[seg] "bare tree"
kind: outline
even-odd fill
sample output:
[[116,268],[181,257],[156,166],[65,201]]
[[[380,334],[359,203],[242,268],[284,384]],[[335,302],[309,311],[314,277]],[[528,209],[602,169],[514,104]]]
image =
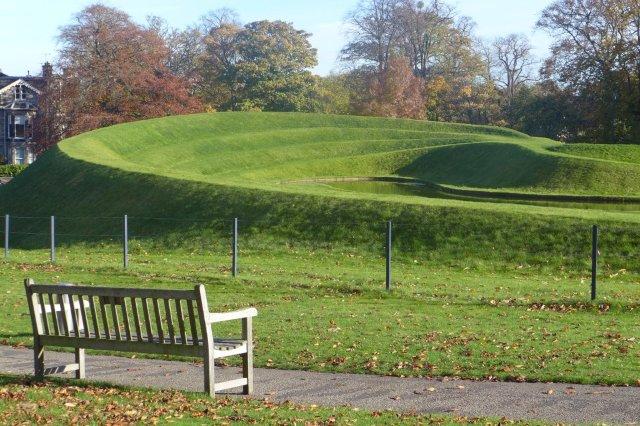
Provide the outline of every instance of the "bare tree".
[[354,63],[362,62],[374,65],[380,76],[387,69],[389,61],[397,45],[398,36],[401,29],[397,18],[397,12],[402,0],[361,0],[355,10],[348,15],[347,22],[351,27],[351,40],[342,51],[343,60]]
[[450,29],[453,25],[455,15],[453,9],[438,0],[433,0],[427,4],[423,1],[409,0],[403,0],[398,11],[398,18],[401,22],[402,31],[400,36],[405,53],[413,67],[415,74],[423,78],[428,78],[437,58],[443,52],[440,48],[446,39]]
[[493,77],[496,83],[502,91],[507,104],[510,105],[517,92],[521,88],[527,83],[533,80],[532,76],[533,66],[537,63],[532,53],[532,47],[527,36],[520,34],[511,34],[505,37],[500,37],[494,40],[491,46],[488,56]]

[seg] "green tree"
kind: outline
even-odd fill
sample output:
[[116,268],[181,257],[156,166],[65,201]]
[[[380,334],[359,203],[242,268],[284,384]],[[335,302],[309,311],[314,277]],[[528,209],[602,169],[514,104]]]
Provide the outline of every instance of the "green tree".
[[640,142],[640,65],[640,2],[636,0],[557,0],[544,10],[538,26],[550,32],[555,38],[551,56],[546,63],[545,73],[571,92],[575,99],[582,104],[581,109],[584,113],[584,125],[581,132],[589,139],[604,142]]
[[313,109],[312,95],[315,84],[315,80],[309,69],[317,64],[316,51],[309,42],[310,34],[296,29],[291,24],[280,21],[264,21],[254,22],[241,27],[234,23],[224,21],[210,29],[205,41],[206,45],[205,54],[201,60],[202,88],[204,99],[217,109],[230,110],[309,111]]

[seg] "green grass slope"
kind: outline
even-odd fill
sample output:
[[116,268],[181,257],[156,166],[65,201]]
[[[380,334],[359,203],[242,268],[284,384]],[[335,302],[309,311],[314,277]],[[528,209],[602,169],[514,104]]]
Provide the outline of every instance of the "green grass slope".
[[[24,233],[24,241],[37,239],[26,234],[46,231],[46,215],[59,215],[58,228],[61,235],[95,237],[113,234],[121,222],[111,218],[127,213],[133,217],[132,234],[165,242],[190,231],[199,238],[226,231],[228,218],[240,216],[246,231],[308,241],[371,241],[381,235],[383,222],[391,217],[400,224],[396,237],[406,250],[430,250],[440,256],[460,256],[465,250],[478,257],[513,258],[572,248],[581,252],[588,243],[588,233],[583,232],[593,221],[617,227],[607,236],[620,252],[628,251],[636,238],[635,231],[619,224],[640,222],[637,214],[504,204],[496,204],[402,196],[348,193],[319,184],[284,183],[322,177],[369,176],[407,176],[453,186],[517,192],[634,196],[640,194],[640,164],[618,162],[568,153],[561,144],[500,128],[404,120],[307,114],[259,113],[216,113],[158,119],[110,127],[68,139],[51,150],[8,185],[0,189],[0,210],[11,214],[42,219],[15,219],[13,229]],[[204,222],[150,220],[159,217],[200,220]],[[97,216],[104,219],[73,219]]]

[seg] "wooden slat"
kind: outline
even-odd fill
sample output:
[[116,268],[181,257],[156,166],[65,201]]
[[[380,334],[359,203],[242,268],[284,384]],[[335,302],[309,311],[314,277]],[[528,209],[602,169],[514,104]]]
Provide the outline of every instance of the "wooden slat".
[[240,379],[236,379],[224,382],[218,383],[217,382],[214,386],[215,392],[240,387],[246,386],[248,382],[247,378],[242,378]]
[[196,310],[195,312],[193,301],[189,300],[187,300],[188,312],[191,330],[191,335],[194,341],[198,341],[198,335],[196,319]]
[[129,321],[129,314],[126,302],[127,298],[123,298],[121,302],[121,306],[123,314],[123,319],[125,327],[126,336],[126,340],[131,341],[131,331]]
[[152,299],[153,303],[154,310],[156,322],[157,330],[158,337],[162,340],[164,339],[164,332],[163,328],[161,315],[160,313],[159,300],[157,299]]
[[242,310],[237,311],[222,313],[210,313],[208,317],[208,322],[213,323],[234,320],[252,317],[257,316],[257,311],[254,307]]
[[85,296],[81,295],[79,296],[78,296],[80,308],[80,316],[82,320],[84,327],[84,333],[85,337],[89,337],[89,326],[87,318],[84,297]]
[[144,318],[145,322],[145,326],[147,333],[147,339],[148,341],[152,341],[154,336],[153,331],[151,325],[151,319],[148,307],[148,302],[146,298],[142,298],[141,301],[142,302]]
[[72,347],[79,346],[86,349],[119,351],[128,352],[191,356],[202,357],[204,354],[204,346],[189,345],[187,346],[181,345],[175,345],[156,343],[119,340],[111,340],[79,337],[79,338],[60,336],[42,336],[42,344],[45,345],[65,347]]
[[193,290],[147,289],[108,287],[78,286],[44,285],[40,284],[32,286],[34,292],[53,293],[59,293],[77,295],[88,295],[110,297],[140,297],[164,299],[174,299],[197,300],[197,295]]
[[[44,299],[43,293],[38,293],[38,302],[40,306],[40,310],[42,315],[42,322],[44,329],[45,334],[48,335],[50,334],[49,327],[49,323],[46,311],[46,307]],[[53,314],[54,322],[55,320],[55,314]]]
[[97,335],[99,336],[101,332],[99,326],[97,311],[95,306],[94,297],[95,296],[88,296],[92,319],[93,327],[93,332]]
[[73,296],[74,295],[71,295],[64,299],[66,299],[70,305],[70,314],[72,318],[73,334],[75,337],[79,337],[79,333],[77,316],[75,308],[75,302]]
[[185,329],[185,325],[182,307],[180,298],[175,300],[176,308],[176,313],[178,320],[178,324],[179,328],[180,336],[182,340],[182,344],[186,345],[187,343],[187,334]]
[[55,335],[59,335],[61,334],[59,328],[58,323],[55,312],[55,306],[53,294],[49,293],[48,295],[50,310],[51,308],[53,322],[53,326],[55,333]]
[[165,316],[167,321],[169,337],[172,343],[176,344],[176,339],[173,321],[172,315],[172,311],[169,299],[164,299],[165,312]]
[[110,301],[113,324],[114,329],[116,338],[118,340],[122,340],[121,331],[120,333],[119,319],[118,314],[116,308],[116,304],[115,297],[111,297]]
[[53,367],[49,367],[44,370],[44,375],[60,374],[79,370],[80,367],[78,363],[75,363],[71,364]]
[[61,294],[57,294],[58,298],[58,303],[60,306],[61,313],[63,321],[63,330],[62,330],[65,336],[69,337],[70,335],[68,323],[68,316],[67,318],[65,299],[63,295]]
[[100,304],[100,308],[104,329],[104,334],[107,339],[111,340],[112,336],[106,311],[105,304],[105,299],[99,296],[98,300]]
[[131,300],[134,324],[135,329],[137,338],[138,341],[142,341],[143,336],[142,336],[140,320],[137,304],[137,300],[138,299],[134,298],[129,299]]

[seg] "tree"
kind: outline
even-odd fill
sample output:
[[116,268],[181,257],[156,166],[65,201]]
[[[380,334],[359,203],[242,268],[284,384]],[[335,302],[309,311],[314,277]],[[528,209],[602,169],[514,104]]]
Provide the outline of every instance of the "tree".
[[400,44],[402,49],[412,65],[415,73],[425,80],[433,76],[434,70],[440,56],[444,53],[442,48],[454,24],[455,14],[450,7],[437,0],[433,0],[428,4],[422,1],[410,0],[403,0],[397,10],[397,16],[398,24],[402,30],[399,36]]
[[40,94],[38,98],[38,110],[33,123],[33,144],[32,148],[36,154],[40,154],[60,141],[64,136],[69,126],[68,120],[64,113],[63,108],[64,103],[63,96],[63,80],[58,76],[53,74],[53,67],[47,62],[43,67],[43,76],[44,82],[40,87]]
[[238,110],[255,109],[269,111],[308,111],[312,109],[311,96],[315,81],[309,69],[317,64],[316,51],[309,42],[310,34],[296,29],[291,24],[280,21],[258,21],[241,27],[226,22],[212,28],[206,39],[207,48],[203,61],[203,92],[206,100],[212,103],[215,108]]
[[527,84],[532,81],[532,66],[536,63],[532,53],[532,47],[527,37],[520,34],[511,34],[505,37],[499,37],[494,40],[491,46],[491,50],[489,59],[494,81],[497,83],[502,92],[507,105],[510,105],[517,92]]
[[63,111],[69,122],[68,135],[74,134],[117,123],[167,115],[188,113],[201,110],[201,104],[188,93],[189,84],[171,73],[166,65],[169,52],[161,36],[155,31],[134,23],[127,14],[119,10],[101,5],[91,5],[75,15],[75,23],[62,27],[58,38],[62,47],[59,54],[59,66],[63,71],[62,89]]
[[397,15],[401,0],[361,0],[357,7],[348,15],[347,22],[352,28],[350,41],[342,50],[343,60],[353,63],[374,66],[379,76],[383,73],[397,46],[398,38],[401,28]]
[[640,37],[640,3],[636,0],[558,0],[544,10],[538,26],[550,32],[556,41],[552,47],[552,55],[546,62],[545,75],[555,80],[585,105],[582,111],[595,110],[587,117],[584,132],[589,139],[604,141],[631,141],[640,142]]
[[546,80],[531,86],[525,86],[517,92],[512,100],[511,106],[507,112],[507,117],[511,126],[516,129],[531,135],[572,142],[580,131],[583,114],[579,109],[576,99],[569,90],[560,88],[554,81]]
[[[352,29],[351,39],[343,50],[343,59],[368,77],[370,91],[377,95],[363,104],[370,107],[362,109],[366,112],[394,115],[398,105],[393,102],[394,96],[379,95],[387,92],[390,79],[388,71],[392,60],[402,58],[402,63],[408,63],[411,71],[421,82],[419,90],[415,80],[409,84],[416,89],[416,97],[407,98],[407,105],[411,105],[411,113],[403,112],[402,116],[425,116],[425,112],[416,114],[414,102],[419,98],[424,101],[423,107],[429,119],[486,123],[493,115],[493,105],[487,106],[483,102],[494,101],[491,85],[487,83],[486,67],[473,39],[474,24],[468,18],[456,16],[453,10],[438,0],[432,0],[428,2],[412,0],[362,0],[346,20]],[[380,103],[384,98],[392,103],[384,108]],[[407,81],[408,76],[402,73],[398,78]],[[393,65],[398,70],[404,70],[398,62]]]
[[316,77],[315,85],[312,96],[313,107],[313,111],[328,114],[340,114],[344,115],[352,113],[352,98],[356,91],[351,88],[351,76],[348,74],[332,74],[325,77]]
[[396,57],[390,59],[387,68],[383,73],[381,78],[373,78],[370,84],[371,100],[365,107],[365,112],[370,115],[400,118],[408,118],[421,119],[425,117],[424,81],[415,75],[406,58]]

